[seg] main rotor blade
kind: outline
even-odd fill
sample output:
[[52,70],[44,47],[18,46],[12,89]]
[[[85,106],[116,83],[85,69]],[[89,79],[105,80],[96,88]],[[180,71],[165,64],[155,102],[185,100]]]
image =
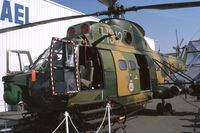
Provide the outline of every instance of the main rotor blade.
[[200,1],[196,1],[192,2],[189,2],[175,3],[159,4],[155,5],[139,6],[135,6],[124,9],[126,11],[124,12],[129,11],[135,11],[145,9],[154,9],[163,10],[170,9],[183,8],[196,7],[200,6]]
[[6,28],[0,29],[0,33],[4,33],[7,32],[21,29],[35,26],[45,24],[54,22],[67,20],[80,18],[92,16],[106,15],[109,13],[106,11],[102,11],[104,12],[97,12],[89,14],[78,15],[72,16],[63,17],[57,18],[46,20],[35,22],[22,25],[15,26]]

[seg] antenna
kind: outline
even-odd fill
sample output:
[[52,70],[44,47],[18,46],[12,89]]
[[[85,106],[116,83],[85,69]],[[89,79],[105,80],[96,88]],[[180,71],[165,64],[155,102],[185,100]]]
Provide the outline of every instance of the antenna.
[[[175,33],[176,34],[176,43],[178,44],[172,48],[176,50],[176,57],[178,58],[179,56],[181,56],[183,53],[181,53],[181,55],[180,55],[180,53],[181,52],[180,49],[183,49],[183,47],[180,46],[181,46],[184,40],[184,38],[181,39],[180,43],[179,43],[178,32],[176,28]],[[183,52],[183,51],[182,51]]]
[[160,44],[159,46],[158,53],[160,53],[161,49],[160,48]]
[[177,47],[179,44],[179,42],[178,39],[179,41],[178,37],[177,28],[176,31],[175,30],[176,34],[176,35]]

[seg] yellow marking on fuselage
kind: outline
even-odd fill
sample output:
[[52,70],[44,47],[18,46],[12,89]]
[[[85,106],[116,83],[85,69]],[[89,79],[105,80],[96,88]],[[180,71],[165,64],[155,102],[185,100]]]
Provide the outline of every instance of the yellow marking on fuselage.
[[134,102],[137,103],[142,101],[147,100],[147,99],[146,95],[142,92],[136,95],[134,95]]
[[121,70],[119,66],[119,60],[123,60],[127,61],[126,60],[123,56],[121,52],[117,51],[112,51],[112,53],[113,55],[116,68],[117,80],[118,96],[126,96],[131,94],[131,92],[129,90],[128,86],[130,78],[129,75],[128,69],[124,70]]

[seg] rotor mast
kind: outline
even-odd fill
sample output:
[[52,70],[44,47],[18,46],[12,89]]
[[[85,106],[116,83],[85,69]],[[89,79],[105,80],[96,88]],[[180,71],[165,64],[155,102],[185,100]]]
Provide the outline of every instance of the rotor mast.
[[125,14],[124,10],[124,6],[119,4],[118,2],[117,4],[117,0],[97,0],[108,8],[108,16],[111,18],[118,18],[122,17],[123,19],[124,16],[124,12]]

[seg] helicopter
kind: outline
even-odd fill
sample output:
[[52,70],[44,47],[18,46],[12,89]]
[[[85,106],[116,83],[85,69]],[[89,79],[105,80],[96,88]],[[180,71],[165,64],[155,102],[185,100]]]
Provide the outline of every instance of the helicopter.
[[[181,8],[196,7],[200,6],[200,2],[190,2],[174,3],[140,6],[125,7],[117,3],[117,0],[98,0],[109,8],[108,10],[94,13],[58,18],[36,22],[26,24],[2,29],[0,29],[0,33],[26,28],[48,23],[85,17],[94,16],[108,15],[110,18],[103,19],[98,22],[89,21],[70,26],[67,31],[66,37],[60,38],[52,37],[51,44],[32,64],[20,72],[9,73],[2,78],[4,85],[4,100],[10,105],[15,105],[23,101],[28,111],[38,113],[38,117],[44,118],[44,116],[54,119],[59,117],[60,113],[67,111],[71,114],[79,129],[84,131],[97,129],[97,127],[102,120],[105,104],[110,101],[113,113],[111,117],[112,122],[120,121],[124,124],[127,117],[131,114],[142,109],[143,105],[152,99],[161,99],[156,108],[158,113],[169,112],[173,111],[171,103],[165,103],[165,100],[173,97],[179,95],[181,86],[185,84],[189,84],[193,95],[199,95],[199,86],[194,80],[184,73],[186,69],[185,61],[186,57],[187,47],[183,48],[182,56],[176,57],[169,55],[160,54],[152,50],[144,39],[145,33],[144,29],[137,23],[122,18],[123,14],[130,11],[137,11],[145,9],[152,9],[161,10]],[[188,83],[176,79],[175,74],[180,75],[186,79]],[[20,51],[13,51],[16,52],[20,54]]]

